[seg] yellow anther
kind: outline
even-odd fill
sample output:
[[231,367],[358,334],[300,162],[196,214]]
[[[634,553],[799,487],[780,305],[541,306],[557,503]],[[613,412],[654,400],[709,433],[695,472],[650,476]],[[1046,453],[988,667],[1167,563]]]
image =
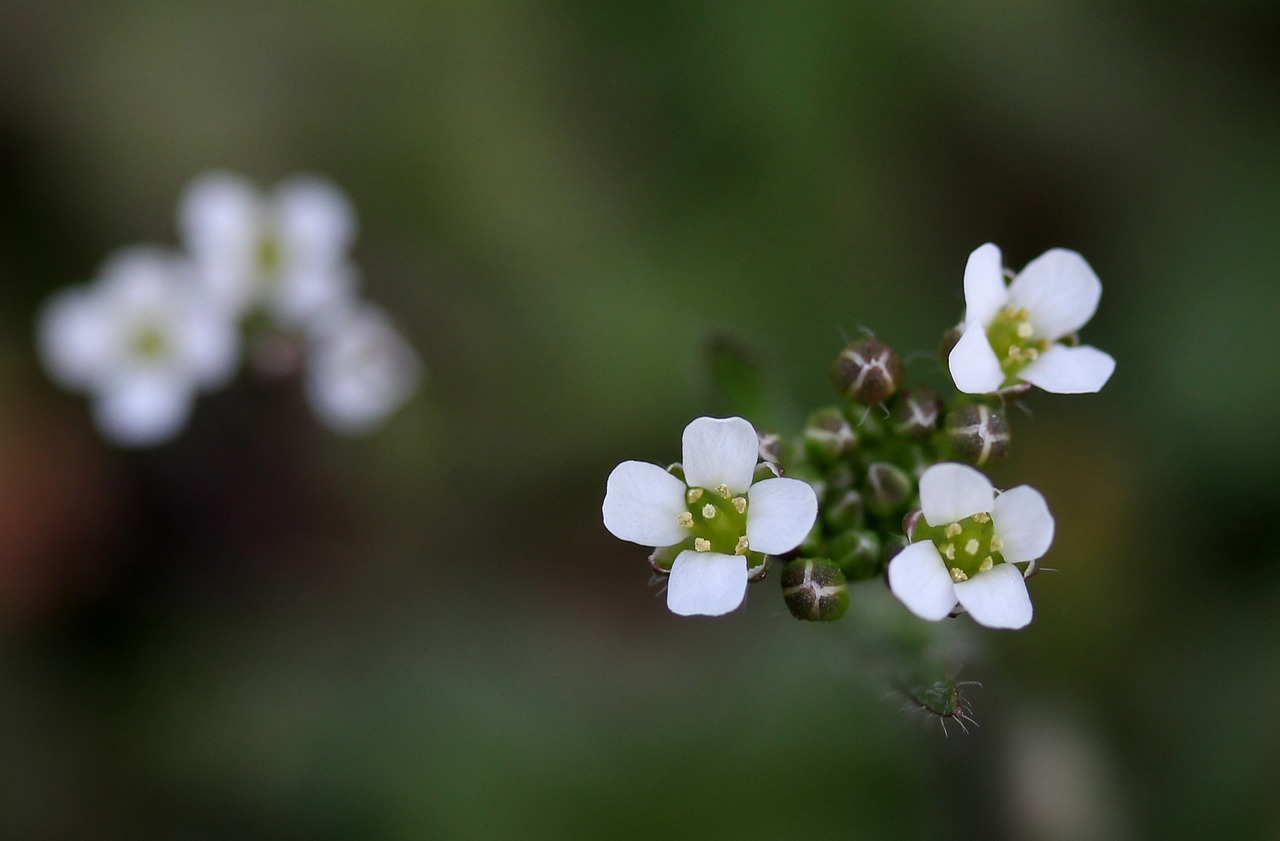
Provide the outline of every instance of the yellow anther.
[[963,530],[962,526],[957,522],[953,522],[946,526],[944,530],[944,535],[948,538],[953,538],[961,534]]
[[949,571],[950,575],[954,582],[958,583],[966,581],[968,579],[968,575],[962,570],[956,567],[952,567]]
[[984,524],[990,522],[991,518],[988,512],[978,512],[971,516],[974,521],[980,524]]
[[736,511],[740,514],[745,514],[747,507],[747,500],[743,497],[740,496],[733,498],[732,503]]
[[710,551],[711,545],[709,540],[702,538],[695,538],[694,545],[695,550],[699,552],[705,552]]
[[994,566],[994,562],[992,556],[986,556],[980,564],[978,569],[981,573],[989,570]]
[[749,548],[748,538],[744,535],[738,539],[735,548],[735,554],[740,555],[745,554]]
[[725,499],[729,499],[732,496],[726,484],[722,483],[715,488],[716,493]]
[[703,496],[704,490],[698,487],[688,489],[686,496],[687,504],[691,505],[695,503]]
[[1034,348],[1028,348],[1024,351],[1023,356],[1029,361],[1033,361],[1037,359],[1039,355],[1039,351]]
[[1030,338],[1034,334],[1034,329],[1029,322],[1024,321],[1019,323],[1016,329],[1016,332],[1019,338],[1026,339]]
[[993,536],[990,541],[990,548],[992,552],[998,552],[1002,550],[1003,546],[1003,541],[997,536]]
[[713,519],[716,513],[716,509],[714,505],[710,503],[706,503],[701,510],[702,515],[704,519]]
[[965,552],[969,555],[976,555],[980,547],[979,540],[972,538],[965,543]]
[[955,549],[954,544],[948,543],[941,546],[941,554],[948,560],[955,560]]
[[694,524],[693,516],[690,512],[686,511],[679,514],[677,520],[679,525],[686,528],[691,528]]

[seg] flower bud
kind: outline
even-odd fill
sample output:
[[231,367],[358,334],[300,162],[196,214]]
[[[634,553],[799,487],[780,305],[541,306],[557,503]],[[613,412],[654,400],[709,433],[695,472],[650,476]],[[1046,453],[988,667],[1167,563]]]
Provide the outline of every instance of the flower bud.
[[840,618],[848,609],[849,597],[845,578],[837,565],[828,559],[798,558],[787,565],[781,576],[784,598],[791,613],[798,619],[813,621],[831,621]]
[[894,431],[903,436],[918,440],[926,440],[938,427],[942,410],[942,402],[935,392],[927,388],[918,388],[902,394],[893,409],[891,421]]
[[875,338],[867,337],[847,346],[836,359],[831,370],[831,381],[836,391],[847,398],[869,406],[880,404],[897,390],[902,378],[902,367],[900,359],[891,347]]
[[1007,454],[1011,439],[1010,430],[1003,414],[983,404],[972,404],[958,408],[947,415],[945,424],[948,440],[953,450],[961,459],[977,466],[991,465],[1000,462]]
[[882,516],[888,516],[903,508],[915,493],[915,483],[909,475],[897,466],[884,462],[877,462],[868,466],[864,494],[868,507],[872,512]]
[[847,529],[860,527],[865,523],[864,504],[863,495],[856,490],[849,489],[833,493],[822,507],[822,520],[832,531],[843,531]]
[[854,529],[842,533],[831,541],[829,549],[833,561],[838,564],[846,579],[854,581],[865,580],[875,577],[882,570],[881,557],[881,540],[876,532],[865,529]]
[[816,412],[809,418],[804,430],[804,443],[806,452],[811,460],[819,464],[828,464],[842,458],[852,451],[858,441],[851,426],[839,409],[827,408]]

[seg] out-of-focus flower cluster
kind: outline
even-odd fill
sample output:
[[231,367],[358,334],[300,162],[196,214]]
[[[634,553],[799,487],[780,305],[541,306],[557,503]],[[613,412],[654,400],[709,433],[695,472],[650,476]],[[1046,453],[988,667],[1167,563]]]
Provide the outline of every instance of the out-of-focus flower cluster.
[[138,245],[109,256],[90,283],[57,291],[40,311],[37,327],[39,348],[49,375],[62,386],[90,395],[95,419],[105,438],[127,447],[159,444],[177,436],[190,417],[197,394],[226,385],[244,357],[257,372],[272,378],[301,374],[308,401],[321,422],[338,433],[357,434],[373,430],[413,394],[422,374],[422,363],[382,310],[359,297],[359,276],[348,255],[356,234],[356,216],[346,196],[332,183],[314,176],[295,177],[265,195],[244,177],[216,171],[196,178],[184,191],[177,210],[182,249]]

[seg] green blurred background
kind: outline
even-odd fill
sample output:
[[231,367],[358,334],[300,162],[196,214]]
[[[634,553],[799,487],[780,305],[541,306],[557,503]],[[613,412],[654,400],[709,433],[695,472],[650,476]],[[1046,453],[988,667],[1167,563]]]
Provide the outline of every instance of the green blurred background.
[[[4,0],[0,19],[0,836],[17,839],[826,838],[1278,838],[1280,819],[1272,788],[1280,770],[1280,586],[1276,538],[1280,333],[1280,10],[1266,2],[633,2],[47,2]],[[845,339],[866,326],[903,351],[924,351],[911,370],[927,377],[940,332],[961,316],[964,259],[988,240],[1017,268],[1053,245],[1080,250],[1104,281],[1103,305],[1083,337],[1118,358],[1118,372],[1100,396],[1034,395],[997,482],[1041,487],[1058,517],[1058,539],[1033,590],[1038,617],[1024,633],[975,633],[965,672],[980,729],[950,736],[890,695],[860,649],[860,617],[894,608],[877,585],[860,587],[850,618],[826,627],[794,622],[769,581],[752,590],[746,609],[720,621],[676,619],[649,583],[643,549],[611,539],[598,516],[606,474],[621,459],[674,460],[686,421],[718,410],[703,365],[707,337],[727,332],[756,347],[779,397],[775,422],[793,430],[804,409],[830,400],[825,370]],[[369,297],[392,310],[431,371],[418,397],[375,436],[343,441],[314,423],[296,386],[269,387],[248,377],[202,401],[177,442],[145,453],[113,450],[96,435],[83,398],[55,390],[33,355],[33,314],[49,292],[88,279],[109,252],[135,242],[177,243],[173,210],[184,183],[213,166],[240,171],[267,185],[302,170],[327,174],[349,192],[362,220],[356,255]]]

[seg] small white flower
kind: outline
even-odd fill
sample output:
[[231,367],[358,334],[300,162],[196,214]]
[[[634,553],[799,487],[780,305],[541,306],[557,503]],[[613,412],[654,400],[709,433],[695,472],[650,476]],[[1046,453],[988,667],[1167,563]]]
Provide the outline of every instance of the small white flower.
[[394,328],[384,313],[371,305],[361,305],[333,314],[314,330],[312,344],[306,363],[306,394],[319,420],[335,431],[346,434],[361,434],[372,430],[407,400],[415,390],[421,376],[422,365],[417,355]]
[[196,178],[185,190],[179,205],[179,225],[185,245],[199,268],[199,279],[220,304],[237,317],[260,307],[286,326],[301,326],[350,300],[359,282],[356,272],[347,257],[356,232],[355,214],[345,195],[334,184],[314,176],[297,177],[278,185],[270,196],[265,196],[247,179],[225,172],[210,172]]
[[37,327],[40,350],[49,376],[66,388],[88,392],[95,398],[94,414],[104,436],[125,446],[161,443],[176,434],[188,418],[196,390],[223,384],[233,371],[237,354],[237,332],[217,307],[210,307],[193,282],[189,263],[158,248],[134,248],[119,253],[105,263],[96,282],[57,293],[42,308]]
[[917,522],[909,544],[888,563],[888,580],[891,591],[918,617],[936,622],[954,611],[958,602],[979,624],[994,628],[1024,628],[1032,619],[1032,607],[1022,572],[1014,564],[1035,561],[1046,553],[1054,536],[1054,521],[1041,493],[1024,484],[998,495],[988,479],[977,470],[965,465],[946,463],[931,466],[920,479],[920,498],[923,523]]
[[1116,363],[1110,355],[1090,346],[1070,346],[1059,341],[1075,333],[1094,315],[1101,295],[1101,283],[1087,262],[1074,251],[1053,248],[1032,261],[1006,287],[1000,249],[990,242],[971,252],[964,276],[966,307],[962,336],[949,355],[949,367],[958,390],[972,394],[988,394],[1021,380],[1053,393],[1089,393],[1099,391],[1112,375]]
[[800,480],[772,477],[753,483],[760,443],[752,424],[741,418],[716,419],[703,417],[690,422],[683,433],[683,480],[657,465],[634,461],[621,462],[610,474],[602,510],[605,526],[616,537],[645,546],[680,549],[670,568],[668,608],[679,615],[722,615],[737,608],[743,601],[748,580],[749,553],[780,554],[791,551],[804,540],[817,518],[817,499],[812,487]]

